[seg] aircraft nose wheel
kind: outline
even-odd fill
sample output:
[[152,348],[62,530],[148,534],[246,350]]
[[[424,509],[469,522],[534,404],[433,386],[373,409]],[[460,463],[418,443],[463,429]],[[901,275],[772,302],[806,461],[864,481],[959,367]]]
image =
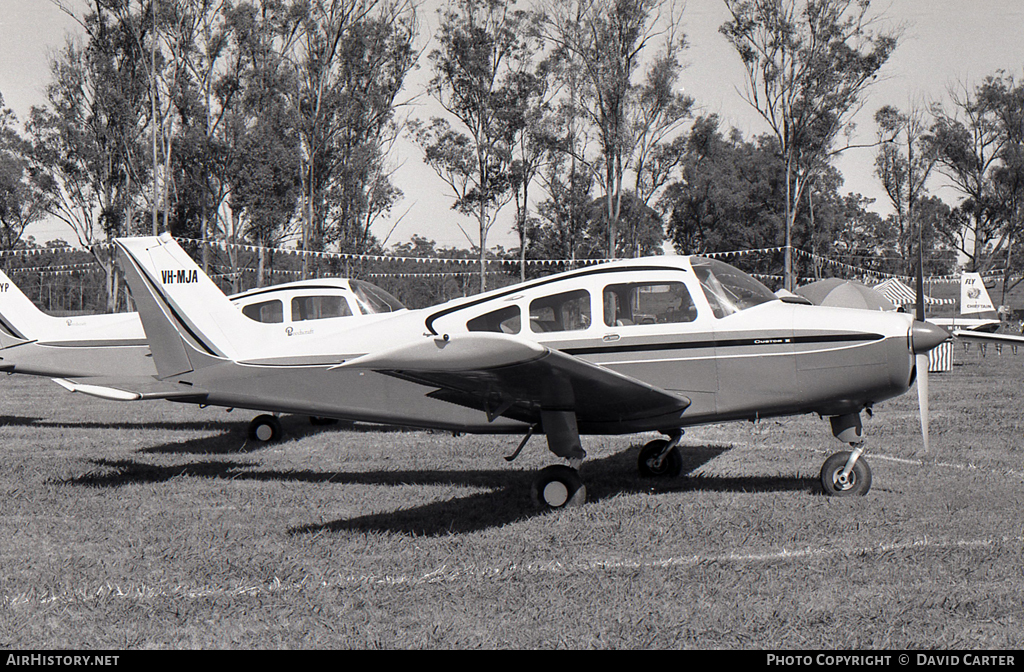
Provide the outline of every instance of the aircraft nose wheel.
[[845,478],[843,475],[846,465],[852,453],[848,451],[843,451],[830,456],[823,465],[820,474],[820,480],[826,495],[835,496],[863,496],[870,490],[872,478],[870,468],[862,456],[857,460],[849,474]]
[[250,423],[248,433],[250,439],[264,443],[278,440],[282,435],[282,427],[278,418],[272,415],[265,414],[256,417]]
[[531,494],[534,501],[538,506],[547,509],[557,509],[572,506],[580,506],[586,502],[586,488],[576,470],[564,465],[552,465],[541,470],[533,483]]

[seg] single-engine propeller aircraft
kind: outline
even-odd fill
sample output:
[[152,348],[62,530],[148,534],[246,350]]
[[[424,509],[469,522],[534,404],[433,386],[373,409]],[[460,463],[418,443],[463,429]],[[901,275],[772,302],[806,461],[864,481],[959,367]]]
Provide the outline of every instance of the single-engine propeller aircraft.
[[[115,400],[135,400],[137,393],[149,399],[162,397],[160,386],[152,384],[157,373],[138,313],[95,314],[65,317],[52,316],[40,311],[6,274],[0,269],[0,372],[50,377],[67,390]],[[252,290],[227,297],[245,319],[268,324],[283,338],[299,340],[348,328],[348,323],[369,316],[405,309],[399,301],[371,283],[338,277],[291,282]],[[261,415],[251,422],[249,432],[251,438],[262,441],[272,440],[280,435],[280,422],[273,415]],[[191,278],[179,274],[163,278],[167,282],[189,282]],[[126,394],[122,389],[131,386],[136,392]],[[325,420],[314,416],[311,421],[318,424]]]
[[[167,234],[160,237],[118,239],[115,244],[153,353],[163,399],[475,433],[520,433],[526,436],[509,460],[519,454],[532,434],[545,434],[550,451],[569,463],[546,467],[536,477],[532,492],[540,505],[555,508],[584,501],[586,491],[578,472],[585,455],[580,435],[661,432],[667,437],[649,442],[639,453],[639,471],[643,476],[679,475],[682,463],[678,445],[685,426],[809,413],[830,417],[833,435],[853,448],[828,457],[820,472],[825,493],[840,495],[865,494],[872,478],[864,454],[860,412],[908,390],[915,377],[915,359],[949,337],[946,331],[903,314],[814,306],[782,301],[757,280],[721,261],[698,257],[649,257],[590,266],[426,308],[399,312],[327,337],[296,342],[275,337],[265,325],[248,323],[204,274],[192,274],[196,264]],[[165,282],[183,270],[194,282]]]

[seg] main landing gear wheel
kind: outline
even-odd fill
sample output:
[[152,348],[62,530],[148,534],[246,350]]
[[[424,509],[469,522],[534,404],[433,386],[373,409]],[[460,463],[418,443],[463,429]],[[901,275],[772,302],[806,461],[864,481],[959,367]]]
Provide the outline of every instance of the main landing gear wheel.
[[638,458],[638,470],[641,477],[647,478],[678,477],[682,472],[683,463],[681,454],[677,447],[673,446],[667,453],[664,452],[669,440],[657,439],[646,444],[640,451]]
[[586,488],[576,469],[561,465],[552,465],[541,470],[534,482],[532,488],[532,497],[536,504],[543,508],[556,509],[572,506],[580,506],[586,502]]
[[256,417],[250,422],[248,433],[250,439],[264,443],[278,440],[282,435],[282,427],[278,418],[272,415],[265,414]]
[[835,496],[863,496],[868,492],[871,486],[872,478],[870,467],[862,457],[858,459],[849,474],[844,478],[842,474],[852,453],[848,450],[831,455],[823,464],[820,475],[820,480],[826,495]]

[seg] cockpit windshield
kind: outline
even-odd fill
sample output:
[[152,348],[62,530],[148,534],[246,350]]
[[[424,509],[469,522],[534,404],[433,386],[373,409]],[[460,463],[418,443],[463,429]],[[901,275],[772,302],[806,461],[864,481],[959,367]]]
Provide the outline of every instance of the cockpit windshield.
[[722,318],[738,312],[779,298],[761,283],[749,275],[730,265],[713,259],[701,258],[693,258],[691,264],[705,295],[716,318]]
[[350,286],[355,294],[358,305],[363,314],[375,314],[393,312],[405,309],[404,305],[396,298],[384,290],[369,282],[358,280],[350,280]]

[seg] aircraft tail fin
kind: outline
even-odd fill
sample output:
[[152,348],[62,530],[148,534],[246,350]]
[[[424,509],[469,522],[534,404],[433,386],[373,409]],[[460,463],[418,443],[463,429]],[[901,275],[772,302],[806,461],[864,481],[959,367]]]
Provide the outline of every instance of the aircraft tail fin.
[[159,237],[123,238],[115,241],[124,272],[149,341],[160,379],[186,372],[210,358],[238,360],[258,345],[267,326],[244,316],[191,258],[167,233]]
[[4,272],[0,269],[0,347],[4,348],[29,341],[42,340],[57,330],[62,320],[44,313],[30,300]]
[[961,314],[969,314],[990,313],[994,316],[996,310],[982,279],[979,273],[970,273],[964,272],[961,278]]

